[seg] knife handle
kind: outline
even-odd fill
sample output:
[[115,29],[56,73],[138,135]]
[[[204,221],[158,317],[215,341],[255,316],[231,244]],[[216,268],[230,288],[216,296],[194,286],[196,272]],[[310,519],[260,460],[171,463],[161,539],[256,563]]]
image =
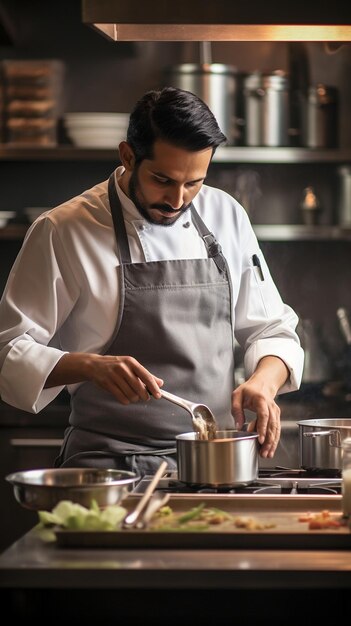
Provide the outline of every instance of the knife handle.
[[160,465],[152,479],[149,484],[144,494],[133,511],[127,514],[122,523],[122,528],[131,528],[135,526],[140,518],[140,517],[147,505],[153,493],[154,492],[161,477],[167,468],[167,462],[163,461]]

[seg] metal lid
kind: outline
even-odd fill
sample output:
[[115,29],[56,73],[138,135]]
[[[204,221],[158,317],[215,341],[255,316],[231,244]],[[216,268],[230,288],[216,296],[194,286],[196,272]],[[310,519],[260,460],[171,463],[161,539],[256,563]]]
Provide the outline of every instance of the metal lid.
[[351,176],[351,166],[345,165],[341,165],[337,170],[339,175],[349,177],[347,176]]
[[255,90],[261,87],[262,83],[262,76],[261,72],[254,72],[254,73],[247,75],[244,79],[244,87],[249,90]]
[[287,74],[281,70],[277,70],[277,71],[271,74],[264,74],[262,78],[262,84],[263,88],[268,88],[278,90],[283,90],[287,88],[289,81]]
[[301,420],[296,423],[303,426],[322,428],[322,429],[327,428],[337,428],[346,429],[351,431],[351,418],[323,418],[319,419],[313,418],[311,419]]

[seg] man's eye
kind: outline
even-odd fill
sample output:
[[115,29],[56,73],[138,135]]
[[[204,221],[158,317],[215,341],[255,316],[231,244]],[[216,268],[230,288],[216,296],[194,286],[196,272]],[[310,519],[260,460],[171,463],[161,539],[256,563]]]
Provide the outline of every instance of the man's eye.
[[198,186],[200,183],[200,181],[196,181],[194,182],[190,182],[186,184],[187,188],[188,186],[189,188]]
[[161,178],[157,177],[154,177],[155,182],[159,183],[160,184],[167,184],[169,182],[168,179]]

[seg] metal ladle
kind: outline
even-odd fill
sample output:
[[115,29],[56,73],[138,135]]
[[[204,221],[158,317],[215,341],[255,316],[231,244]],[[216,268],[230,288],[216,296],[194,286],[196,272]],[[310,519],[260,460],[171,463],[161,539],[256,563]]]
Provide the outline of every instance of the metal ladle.
[[159,388],[162,397],[167,400],[183,408],[189,412],[192,418],[193,428],[198,434],[200,439],[214,439],[217,429],[217,424],[214,416],[209,407],[203,404],[194,403],[164,390]]

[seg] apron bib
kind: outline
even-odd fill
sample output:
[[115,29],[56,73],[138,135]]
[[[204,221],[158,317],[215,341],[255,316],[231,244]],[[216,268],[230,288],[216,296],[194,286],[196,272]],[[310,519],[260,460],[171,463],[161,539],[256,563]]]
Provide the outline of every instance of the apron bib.
[[[104,354],[117,355],[131,355],[155,375],[163,378],[165,389],[190,400],[207,404],[212,410],[221,429],[234,428],[231,412],[231,395],[234,384],[234,350],[231,317],[231,286],[226,262],[214,237],[208,230],[193,206],[189,209],[194,223],[207,248],[208,259],[188,259],[132,263],[122,209],[116,190],[113,173],[109,180],[109,199],[121,264],[117,269],[120,286],[121,303],[113,339]],[[109,393],[87,381],[78,387],[71,400],[70,426],[65,433],[64,445],[55,465],[65,466],[81,464],[88,465],[116,466],[120,469],[132,469],[140,473],[152,473],[164,457],[171,467],[175,469],[175,436],[192,430],[191,418],[187,411],[163,399],[122,405]]]

